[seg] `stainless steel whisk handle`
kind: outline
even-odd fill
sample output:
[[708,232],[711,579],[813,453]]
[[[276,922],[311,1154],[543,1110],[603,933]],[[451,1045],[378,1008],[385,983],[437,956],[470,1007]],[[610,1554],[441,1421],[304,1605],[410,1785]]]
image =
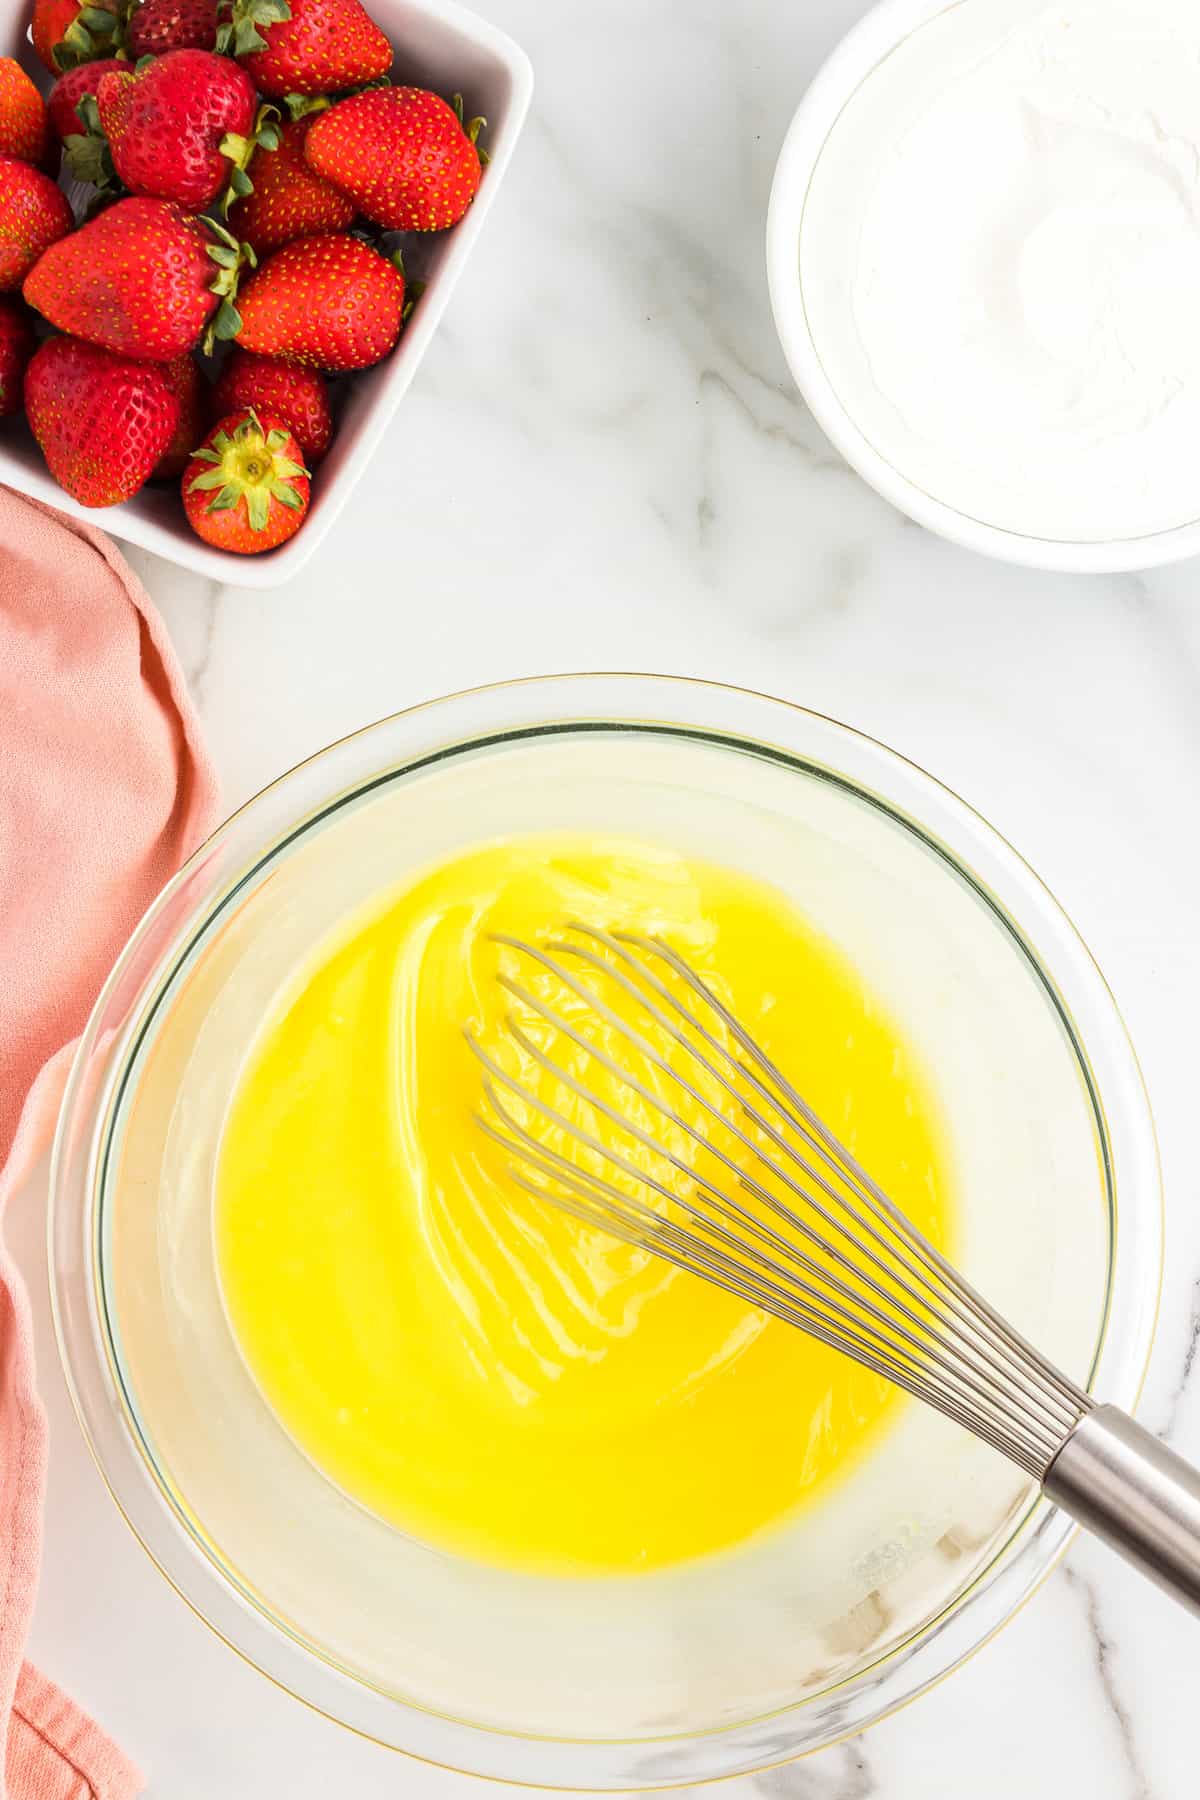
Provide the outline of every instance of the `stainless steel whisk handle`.
[[1086,1414],[1056,1456],[1042,1484],[1046,1495],[1073,1518],[1192,1611],[1200,1614],[1200,1473],[1119,1408],[1103,1404]]

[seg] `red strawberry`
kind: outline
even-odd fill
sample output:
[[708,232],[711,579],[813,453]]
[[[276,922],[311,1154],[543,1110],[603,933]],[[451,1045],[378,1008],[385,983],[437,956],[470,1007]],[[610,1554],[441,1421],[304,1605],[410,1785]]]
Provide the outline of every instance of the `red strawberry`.
[[0,418],[21,412],[24,372],[35,346],[32,317],[16,296],[0,295]]
[[133,57],[157,56],[176,48],[215,49],[218,23],[216,0],[141,0],[130,15],[126,29],[128,47]]
[[254,191],[231,208],[228,223],[233,234],[263,257],[296,237],[342,230],[355,218],[355,203],[308,167],[303,154],[304,141],[313,122],[310,116],[280,125],[276,150],[255,158],[253,173]]
[[231,163],[249,160],[257,99],[250,77],[230,59],[200,49],[172,50],[137,71],[111,71],[102,78],[97,94],[100,119],[118,176],[131,192],[171,200],[193,212],[211,205],[231,177]]
[[333,433],[326,385],[321,375],[314,370],[233,348],[210,398],[210,416],[215,420],[250,407],[284,420],[297,439],[305,464],[312,470],[325,453]]
[[198,219],[161,200],[131,196],[112,205],[43,255],[25,281],[25,298],[58,328],[122,354],[166,362],[194,347],[223,298],[227,302],[213,323],[216,335],[231,335],[240,321],[228,300],[237,279],[238,251],[227,233],[210,221]]
[[388,87],[367,91],[340,102],[314,120],[305,144],[305,157],[313,169],[353,197],[364,216],[390,230],[434,231],[451,227],[464,215],[480,184],[481,162],[475,139],[484,120],[476,118],[463,128],[461,96],[453,107],[429,91],[411,87]]
[[385,76],[394,60],[391,45],[358,0],[235,0],[233,22],[218,35],[218,47],[232,48],[262,94],[280,99],[292,93],[307,95],[335,92]]
[[194,448],[202,439],[205,427],[204,382],[196,363],[189,354],[158,365],[178,403],[178,418],[171,440],[152,473],[151,480],[178,480],[186,467]]
[[382,358],[400,335],[405,281],[396,264],[356,237],[323,235],[294,240],[270,257],[248,281],[238,300],[242,324],[235,339],[243,348],[336,372],[368,367]]
[[121,46],[121,0],[34,0],[31,33],[34,49],[46,68],[54,75],[96,58],[109,55]]
[[71,338],[55,336],[41,345],[28,366],[25,382],[25,405],[30,424],[55,479],[83,506],[102,507],[127,499],[142,487],[169,442],[177,420],[179,405],[160,367],[124,358]]
[[130,65],[114,58],[103,58],[80,65],[61,76],[52,89],[47,103],[50,123],[60,142],[84,132],[84,125],[76,109],[80,101],[87,95],[95,96],[101,78],[106,72],[126,69]]
[[308,507],[310,485],[296,439],[284,421],[269,413],[260,416],[252,409],[243,409],[221,420],[195,452],[183,476],[182,491],[187,519],[200,537],[219,548],[249,555],[275,547],[298,532]]
[[0,290],[17,289],[46,249],[72,231],[74,219],[64,194],[46,174],[25,162],[0,156]]
[[12,58],[0,57],[0,154],[40,164],[45,160],[48,141],[46,107],[39,92],[23,69]]

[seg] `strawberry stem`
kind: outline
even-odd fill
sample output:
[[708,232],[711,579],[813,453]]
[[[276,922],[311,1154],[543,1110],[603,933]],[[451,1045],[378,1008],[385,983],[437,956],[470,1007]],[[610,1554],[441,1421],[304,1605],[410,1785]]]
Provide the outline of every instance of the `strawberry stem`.
[[220,303],[210,322],[202,341],[203,354],[211,355],[216,341],[235,338],[243,323],[234,302],[243,266],[257,267],[257,258],[251,246],[241,242],[218,220],[207,217],[203,220],[213,239],[207,247],[207,254],[216,267],[216,275],[209,290],[220,297]]
[[217,147],[231,164],[230,178],[219,202],[222,218],[227,218],[233,203],[254,191],[254,184],[248,172],[248,166],[257,148],[273,152],[278,147],[279,137],[277,126],[279,110],[269,102],[260,107],[250,137],[227,132]]

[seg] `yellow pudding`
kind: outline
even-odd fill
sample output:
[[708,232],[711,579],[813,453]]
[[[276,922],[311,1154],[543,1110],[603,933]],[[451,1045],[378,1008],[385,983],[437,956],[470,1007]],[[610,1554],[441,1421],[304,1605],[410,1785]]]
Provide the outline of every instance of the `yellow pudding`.
[[[495,934],[541,939],[568,920],[664,935],[690,960],[853,1151],[934,1242],[949,1250],[949,1159],[933,1096],[911,1046],[851,966],[784,896],[759,881],[638,841],[549,837],[512,839],[472,849],[421,876],[324,948],[267,1019],[231,1102],[218,1158],[215,1235],[225,1304],[248,1366],[282,1424],[330,1480],[395,1526],[440,1548],[511,1568],[584,1574],[648,1569],[732,1548],[824,1494],[856,1464],[903,1401],[887,1383],[741,1301],[514,1189],[503,1153],[471,1123],[482,1080],[463,1027],[508,1068],[515,1052],[502,1023],[512,1004],[496,972],[531,974]],[[553,1076],[528,1063],[521,1071],[558,1108],[577,1106]]]

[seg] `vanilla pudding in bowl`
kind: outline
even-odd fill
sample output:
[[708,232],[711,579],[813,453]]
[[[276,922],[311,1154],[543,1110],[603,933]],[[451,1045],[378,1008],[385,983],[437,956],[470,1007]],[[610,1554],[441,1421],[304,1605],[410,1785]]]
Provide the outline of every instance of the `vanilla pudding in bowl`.
[[992,1451],[791,1331],[507,1193],[470,1120],[479,1092],[460,1033],[495,1026],[497,933],[553,934],[567,912],[674,933],[753,1018],[975,1284],[1071,1375],[1125,1406],[1136,1399],[1156,1305],[1160,1226],[1153,1135],[1135,1063],[1108,991],[1065,918],[1021,861],[963,803],[883,747],[818,716],[733,690],[653,678],[592,676],[517,684],[440,701],[346,739],[265,791],[201,849],[140,927],[102,997],[75,1066],[56,1149],[52,1225],[56,1310],[67,1369],[85,1428],[116,1499],[163,1572],[233,1647],[313,1706],[395,1748],[476,1773],[567,1787],[652,1787],[760,1767],[836,1740],[933,1682],[1004,1620],[1061,1551],[1071,1527]]

